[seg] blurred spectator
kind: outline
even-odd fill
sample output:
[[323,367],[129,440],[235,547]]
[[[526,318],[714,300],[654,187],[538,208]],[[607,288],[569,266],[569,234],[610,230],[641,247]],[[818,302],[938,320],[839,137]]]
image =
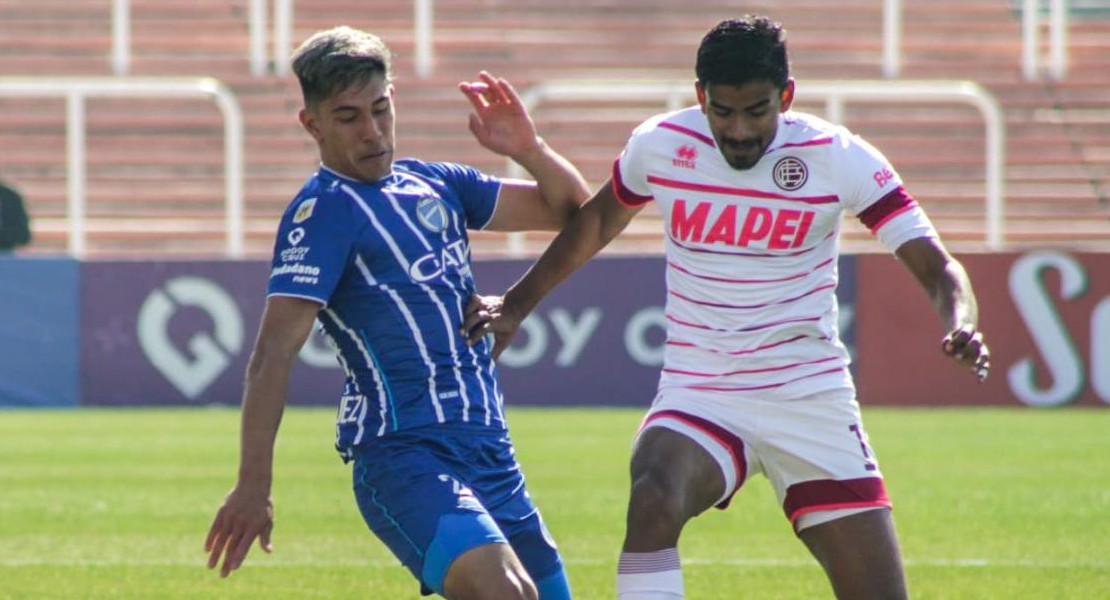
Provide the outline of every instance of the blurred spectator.
[[28,216],[22,195],[17,191],[0,180],[0,253],[10,252],[18,247],[26,245],[31,241],[31,234]]

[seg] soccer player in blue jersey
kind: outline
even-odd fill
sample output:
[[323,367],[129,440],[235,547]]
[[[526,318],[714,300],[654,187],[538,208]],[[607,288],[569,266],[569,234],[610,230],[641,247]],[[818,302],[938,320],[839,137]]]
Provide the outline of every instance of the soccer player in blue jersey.
[[474,291],[467,230],[558,230],[590,193],[580,172],[542,141],[515,91],[507,82],[482,72],[479,80],[458,86],[474,107],[469,128],[483,147],[521,163],[536,181],[500,179],[459,164],[394,158],[395,109],[389,49],[374,35],[342,26],[315,34],[293,54],[293,67],[305,97],[299,120],[319,146],[321,165],[286,210],[278,230],[265,310],[249,364],[242,411],[240,468],[237,482],[216,515],[206,541],[210,569],[222,562],[222,577],[239,567],[255,539],[269,552],[274,510],[270,497],[274,443],[283,410],[290,367],[317,318],[335,344],[347,378],[339,405],[336,446],[345,462],[352,462],[355,499],[369,527],[416,577],[424,593],[435,592],[453,600],[568,600],[571,596],[560,556],[529,496],[508,435],[501,392],[488,344],[469,345],[460,330]]

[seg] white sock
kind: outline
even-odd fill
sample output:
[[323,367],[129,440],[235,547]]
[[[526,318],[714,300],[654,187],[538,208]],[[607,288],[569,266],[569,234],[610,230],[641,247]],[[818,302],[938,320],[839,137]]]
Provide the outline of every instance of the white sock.
[[643,553],[622,553],[618,566],[617,589],[619,600],[684,600],[683,578],[677,548],[669,548],[653,552]]

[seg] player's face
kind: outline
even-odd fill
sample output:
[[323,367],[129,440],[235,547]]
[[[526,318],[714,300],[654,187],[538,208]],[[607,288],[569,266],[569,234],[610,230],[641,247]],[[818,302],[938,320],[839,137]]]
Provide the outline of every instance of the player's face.
[[310,108],[301,111],[301,121],[306,130],[315,138],[319,146],[322,162],[328,167],[348,177],[363,181],[375,181],[390,174],[393,159],[395,134],[394,89],[380,74],[362,86],[355,84]]
[[740,86],[707,83],[704,87],[697,83],[697,94],[702,111],[707,117],[710,130],[721,153],[731,167],[738,170],[746,170],[755,166],[773,140],[777,131],[779,114],[788,110],[793,96],[794,83],[792,79],[782,91],[770,81],[753,81]]

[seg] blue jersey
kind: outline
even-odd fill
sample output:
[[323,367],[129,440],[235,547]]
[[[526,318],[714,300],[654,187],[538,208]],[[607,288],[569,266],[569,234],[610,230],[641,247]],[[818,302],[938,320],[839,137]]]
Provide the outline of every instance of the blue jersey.
[[438,425],[505,429],[501,393],[487,341],[471,347],[459,332],[466,304],[475,290],[467,229],[482,229],[493,216],[501,181],[456,163],[428,163],[409,159],[395,162],[391,175],[372,183],[353,180],[323,167],[311,177],[283,215],[276,239],[268,295],[307,298],[324,304],[317,317],[335,346],[347,379],[337,415],[337,449],[349,460],[353,448],[371,439],[401,430]]

